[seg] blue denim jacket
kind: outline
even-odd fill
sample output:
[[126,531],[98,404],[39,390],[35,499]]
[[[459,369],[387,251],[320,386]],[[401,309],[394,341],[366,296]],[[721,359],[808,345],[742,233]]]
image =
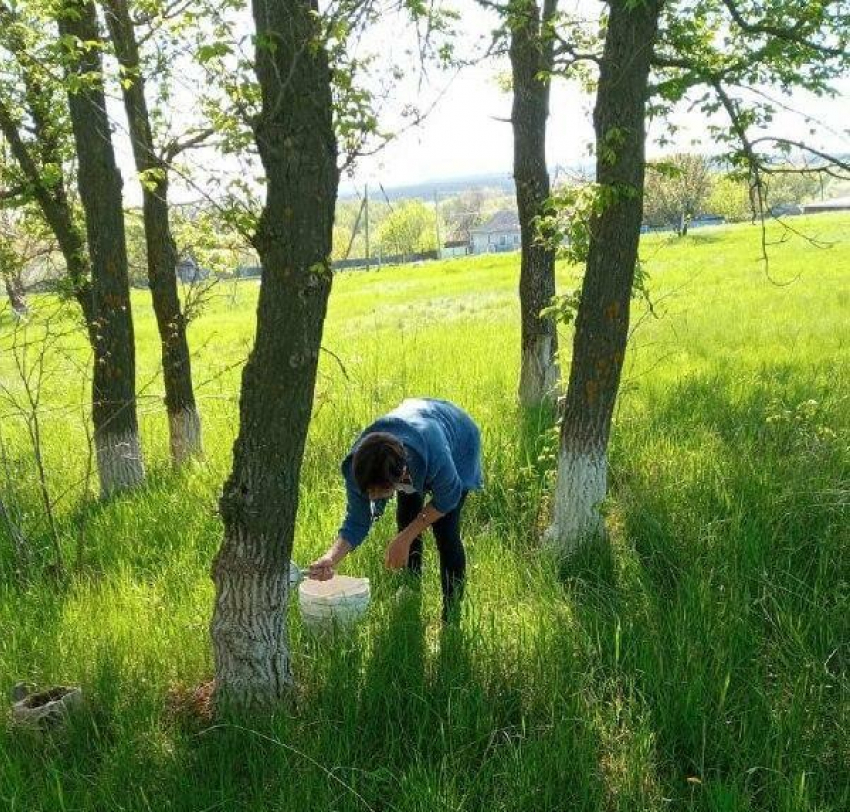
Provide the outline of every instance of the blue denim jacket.
[[353,453],[361,439],[372,432],[388,432],[403,444],[407,458],[407,468],[414,488],[420,493],[431,493],[434,507],[442,513],[448,513],[457,507],[464,491],[481,489],[482,483],[480,432],[471,417],[458,407],[448,401],[432,399],[405,399],[400,406],[374,422],[363,431],[342,464],[341,469],[347,492],[347,511],[338,534],[354,547],[359,546],[367,535],[372,524],[384,511],[386,499],[371,503],[367,495],[360,492],[353,477],[352,464]]

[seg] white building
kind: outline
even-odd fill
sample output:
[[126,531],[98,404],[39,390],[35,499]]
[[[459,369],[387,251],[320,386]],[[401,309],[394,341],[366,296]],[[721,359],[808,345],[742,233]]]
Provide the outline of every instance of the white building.
[[176,266],[177,280],[185,284],[193,284],[209,278],[210,272],[208,269],[200,267],[193,256],[189,255],[180,259]]
[[446,241],[439,251],[439,259],[453,258],[465,256],[470,253],[469,241],[465,239],[460,240],[456,239]]
[[520,226],[517,213],[513,211],[504,210],[497,213],[482,225],[470,230],[470,253],[477,254],[512,251],[517,250],[521,247],[521,237]]
[[829,212],[846,211],[850,210],[850,196],[846,196],[820,201],[815,201],[803,204],[801,208],[803,213],[807,214]]

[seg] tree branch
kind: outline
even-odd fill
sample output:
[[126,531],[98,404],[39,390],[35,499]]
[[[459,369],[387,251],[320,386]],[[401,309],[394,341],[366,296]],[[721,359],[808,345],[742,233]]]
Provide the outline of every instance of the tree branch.
[[[850,162],[816,149],[802,142],[782,137],[772,136],[763,136],[752,140],[751,145],[754,149],[757,144],[763,143],[772,144],[777,146],[795,148],[815,156],[825,161],[825,166],[806,167],[795,171],[815,173],[837,167],[850,173]],[[763,165],[763,170],[767,172],[782,172],[782,168],[774,169]]]
[[820,44],[805,37],[801,32],[805,22],[804,17],[799,17],[795,25],[790,28],[772,25],[763,21],[752,23],[745,20],[739,8],[733,0],[720,0],[729,12],[733,20],[741,30],[748,34],[764,34],[786,42],[798,44],[824,55],[835,57],[846,57],[847,53],[845,48],[841,47],[835,48]]
[[574,44],[567,42],[561,35],[555,34],[554,37],[557,43],[553,48],[553,61],[557,63],[560,57],[568,56],[570,58],[559,64],[564,65],[572,65],[581,62],[591,62],[597,65],[601,64],[602,54],[584,52],[577,50]]
[[19,183],[18,185],[5,189],[0,190],[0,201],[13,200],[20,197],[26,193],[26,187]]
[[214,128],[205,128],[186,138],[182,139],[176,137],[168,142],[162,149],[161,160],[169,164],[179,155],[186,151],[203,146],[215,133]]

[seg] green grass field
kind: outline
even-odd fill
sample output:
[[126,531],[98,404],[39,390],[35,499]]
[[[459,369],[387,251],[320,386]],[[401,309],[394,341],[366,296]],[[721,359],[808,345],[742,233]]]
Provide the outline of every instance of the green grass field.
[[[482,425],[487,488],[470,500],[464,521],[471,574],[461,626],[441,630],[437,574],[428,569],[420,603],[394,600],[400,577],[382,570],[383,547],[394,531],[389,516],[343,570],[372,578],[373,603],[367,618],[352,635],[315,641],[301,632],[297,609],[289,615],[298,687],[296,701],[269,720],[206,725],[169,710],[169,693],[210,679],[210,562],[222,536],[215,505],[235,434],[240,365],[253,335],[256,282],[222,283],[190,334],[208,458],[183,473],[169,470],[155,324],[146,292],[134,293],[141,423],[150,481],[141,491],[101,504],[85,496],[84,335],[62,334],[47,359],[42,409],[45,466],[65,558],[83,563],[61,591],[44,575],[22,584],[14,577],[11,539],[0,521],[0,689],[19,681],[82,684],[92,709],[61,737],[39,742],[0,728],[0,810],[145,810],[489,810],[801,810],[843,812],[850,807],[850,602],[848,497],[850,493],[850,215],[822,216],[793,222],[831,246],[821,249],[796,236],[771,246],[768,280],[755,226],[706,229],[680,241],[656,234],[641,246],[658,319],[637,305],[612,444],[611,556],[587,555],[555,573],[536,548],[554,472],[555,433],[544,415],[521,414],[514,403],[518,361],[517,254],[339,275],[335,282],[304,469],[295,559],[306,564],[332,540],[344,505],[338,463],[362,425],[409,394],[447,397],[464,406]],[[22,426],[5,399],[0,404],[0,426],[6,448],[3,496],[21,515],[37,559],[50,560],[51,547]],[[12,322],[0,315],[0,376],[20,396],[10,345]],[[52,330],[72,330],[72,316],[56,316]],[[574,285],[574,271],[559,269],[559,287]],[[568,367],[571,334],[562,337],[564,369]],[[56,306],[44,297],[34,303],[42,315]],[[38,338],[38,321],[17,339]]]

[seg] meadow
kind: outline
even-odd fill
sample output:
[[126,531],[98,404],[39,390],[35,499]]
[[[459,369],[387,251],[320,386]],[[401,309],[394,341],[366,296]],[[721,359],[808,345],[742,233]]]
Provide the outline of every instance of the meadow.
[[[295,603],[289,619],[297,685],[292,703],[270,718],[203,722],[174,700],[210,678],[211,559],[222,537],[215,506],[236,434],[240,366],[252,341],[257,281],[221,282],[189,330],[207,456],[177,473],[169,466],[156,329],[147,292],[134,292],[141,426],[148,476],[144,489],[100,503],[87,490],[85,343],[72,308],[59,311],[52,297],[36,297],[33,325],[15,334],[9,312],[0,313],[0,377],[12,395],[22,396],[10,344],[40,337],[49,312],[54,344],[45,359],[40,425],[47,488],[55,499],[56,536],[73,575],[59,588],[40,564],[54,555],[24,428],[5,395],[0,401],[3,448],[2,493],[29,536],[36,575],[22,579],[15,574],[12,539],[0,521],[0,691],[18,682],[82,685],[89,707],[62,736],[38,741],[0,725],[0,807],[4,812],[142,810],[395,810],[399,812],[553,810],[763,810],[841,812],[850,808],[850,521],[850,214],[796,218],[793,225],[823,246],[771,226],[770,268],[761,262],[760,230],[751,224],[698,230],[684,239],[649,235],[640,246],[655,312],[637,300],[611,449],[610,550],[593,549],[558,569],[538,552],[558,445],[552,415],[520,412],[515,402],[519,347],[518,255],[488,256],[338,275],[334,284],[302,480],[295,560],[303,566],[324,550],[340,523],[344,494],[337,466],[362,426],[409,395],[444,397],[463,405],[483,427],[486,489],[470,498],[463,525],[471,569],[461,624],[442,628],[433,542],[426,541],[426,577],[419,597],[395,598],[402,576],[383,571],[383,548],[394,532],[389,514],[342,571],[372,578],[373,604],[355,632],[316,640],[302,632]],[[576,269],[559,267],[559,289],[576,287]],[[572,334],[563,329],[562,368],[568,368]]]

